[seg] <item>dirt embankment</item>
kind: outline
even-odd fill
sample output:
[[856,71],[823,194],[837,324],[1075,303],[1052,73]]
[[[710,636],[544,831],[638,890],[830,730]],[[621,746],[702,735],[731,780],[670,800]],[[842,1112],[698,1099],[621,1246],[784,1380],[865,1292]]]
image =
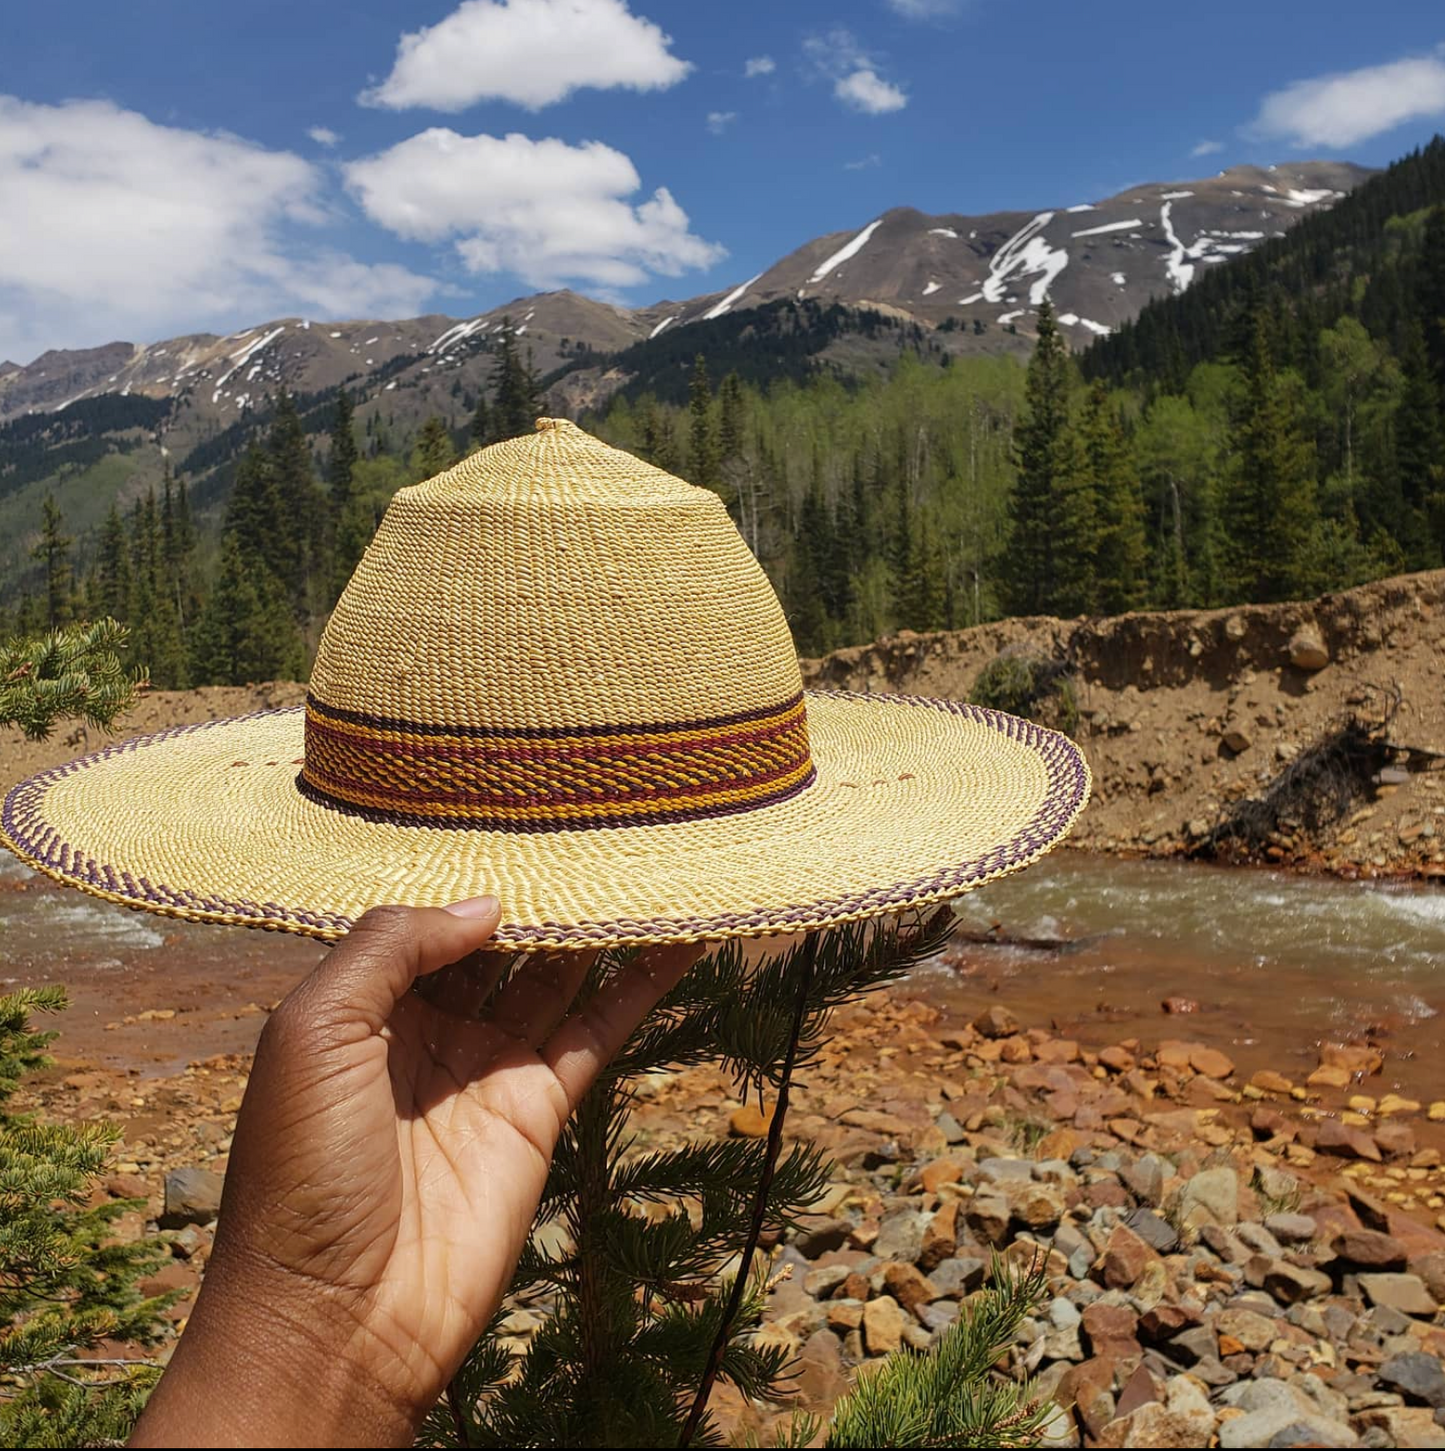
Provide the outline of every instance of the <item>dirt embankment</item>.
[[[1279,829],[1268,842],[1268,857],[1367,876],[1396,871],[1445,876],[1445,570],[1392,578],[1308,602],[1215,610],[1136,613],[1101,619],[1018,618],[955,632],[903,633],[803,664],[809,686],[966,698],[981,670],[1003,650],[1020,649],[1072,663],[1082,715],[1080,739],[1095,775],[1095,795],[1072,841],[1079,847],[1172,854],[1193,845],[1239,801],[1262,794],[1296,761],[1351,716],[1378,721],[1395,695],[1400,703],[1383,736],[1402,751],[1384,753],[1383,779],[1367,780],[1352,807],[1325,832]],[[1304,642],[1319,646],[1324,663],[1301,652]]]

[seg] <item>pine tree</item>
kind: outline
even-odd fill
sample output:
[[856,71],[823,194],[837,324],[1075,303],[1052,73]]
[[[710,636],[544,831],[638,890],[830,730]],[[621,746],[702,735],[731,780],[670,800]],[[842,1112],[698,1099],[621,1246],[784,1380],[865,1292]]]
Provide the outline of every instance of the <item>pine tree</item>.
[[1102,381],[1096,381],[1088,392],[1080,428],[1080,441],[1089,490],[1097,511],[1098,528],[1095,566],[1096,590],[1090,608],[1111,615],[1139,607],[1145,595],[1147,547],[1137,469]]
[[46,617],[48,627],[55,630],[69,621],[74,585],[70,554],[73,539],[63,533],[64,518],[52,492],[47,492],[42,505],[42,526],[40,539],[31,551],[31,558],[43,565]]
[[1069,393],[1069,361],[1047,298],[1040,307],[1035,348],[1028,369],[1025,387],[1025,413],[1014,428],[1013,449],[1018,473],[1008,509],[1011,527],[1003,565],[1002,591],[1011,611],[1017,614],[1039,613],[1049,608],[1056,586],[1058,564],[1057,537],[1059,505],[1070,460]]
[[60,1124],[14,1113],[7,1105],[23,1077],[48,1064],[44,1049],[53,1036],[30,1027],[32,1013],[56,1013],[67,1004],[62,988],[24,988],[0,998],[0,1330],[0,1445],[52,1447],[120,1444],[159,1374],[154,1362],[118,1362],[104,1342],[148,1343],[158,1338],[174,1294],[145,1298],[137,1286],[170,1258],[166,1244],[152,1237],[124,1244],[112,1238],[115,1220],[144,1206],[140,1200],[115,1200],[88,1208],[117,1132],[103,1123]]
[[129,547],[124,524],[118,505],[113,499],[102,530],[97,554],[94,599],[96,614],[123,622],[131,618],[132,573]]
[[740,459],[744,453],[747,422],[747,404],[739,374],[734,369],[725,376],[719,392],[720,408],[719,448],[720,463],[725,466]]
[[689,384],[689,439],[688,468],[690,481],[699,486],[717,490],[721,483],[719,445],[713,417],[713,399],[706,361],[701,352],[695,358]]
[[312,576],[330,579],[326,568],[327,512],[323,507],[312,466],[311,454],[292,395],[284,387],[279,391],[268,443],[278,510],[278,536],[272,544],[270,562],[274,573],[285,586],[298,619],[304,619],[310,609]]
[[1395,469],[1402,513],[1393,530],[1410,570],[1437,567],[1445,550],[1445,521],[1436,522],[1440,501],[1445,494],[1445,424],[1423,330],[1417,321],[1408,326],[1401,359],[1403,386],[1395,417]]
[[434,415],[426,419],[418,435],[411,457],[412,472],[418,480],[430,479],[452,467],[456,461],[455,447],[445,422],[441,417]]
[[239,685],[269,680],[298,678],[304,671],[305,648],[283,586],[256,553],[246,551],[234,531],[224,536],[215,581],[194,633],[191,666],[195,679],[209,683]]
[[469,429],[469,440],[472,448],[483,447],[492,441],[491,432],[492,428],[490,411],[485,392],[480,392],[478,396]]
[[354,495],[354,470],[359,457],[354,431],[354,409],[349,393],[341,387],[337,392],[331,432],[327,478],[329,489],[331,517],[334,524],[344,516]]
[[490,412],[491,442],[503,441],[531,433],[540,410],[537,381],[528,360],[522,358],[511,318],[504,317],[498,340],[498,351],[492,379],[493,395]]
[[1288,380],[1275,369],[1269,317],[1262,308],[1254,313],[1232,435],[1233,454],[1221,506],[1227,525],[1225,557],[1226,578],[1236,598],[1267,603],[1301,596],[1315,584],[1311,546],[1318,528],[1314,443],[1306,434],[1300,407]]

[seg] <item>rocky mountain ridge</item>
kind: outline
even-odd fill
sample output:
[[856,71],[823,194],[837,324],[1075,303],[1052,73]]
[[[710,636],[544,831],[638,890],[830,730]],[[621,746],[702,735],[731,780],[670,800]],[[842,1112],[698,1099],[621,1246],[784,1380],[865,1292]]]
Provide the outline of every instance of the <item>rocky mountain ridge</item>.
[[951,353],[1023,347],[1031,315],[1047,295],[1077,347],[1132,318],[1151,297],[1184,290],[1199,272],[1243,254],[1317,209],[1330,206],[1369,174],[1345,162],[1305,162],[1275,168],[1236,167],[1200,181],[1140,184],[1107,199],[1044,210],[931,216],[910,208],[893,209],[855,229],[814,238],[758,275],[726,291],[629,310],[564,290],[520,298],[465,320],[436,314],[397,321],[320,322],[296,317],[275,319],[227,336],[192,334],[144,345],[117,341],[86,349],[49,351],[25,366],[0,362],[0,420],[63,409],[80,399],[111,393],[173,399],[192,416],[187,433],[199,435],[234,422],[280,382],[302,394],[353,382],[362,392],[413,394],[415,403],[431,411],[458,376],[475,386],[485,375],[489,343],[510,321],[544,376],[566,368],[595,374],[586,396],[606,394],[604,356],[694,324],[784,300],[815,299],[882,313],[923,327]]

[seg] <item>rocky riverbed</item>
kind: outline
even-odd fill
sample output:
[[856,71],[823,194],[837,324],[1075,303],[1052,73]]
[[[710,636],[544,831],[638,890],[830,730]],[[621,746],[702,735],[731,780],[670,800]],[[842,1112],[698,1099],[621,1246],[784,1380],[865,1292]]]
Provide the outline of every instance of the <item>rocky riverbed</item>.
[[[1244,1077],[1221,1050],[1185,1040],[1086,1043],[1019,1022],[998,1002],[964,1016],[883,993],[842,1011],[827,1047],[796,1092],[787,1132],[821,1142],[837,1165],[831,1186],[791,1236],[770,1250],[777,1279],[763,1333],[796,1353],[800,1402],[826,1410],[860,1365],[900,1347],[924,1348],[970,1304],[995,1250],[1015,1262],[1044,1258],[1050,1294],[1010,1353],[1005,1373],[1028,1377],[1058,1408],[1049,1427],[1052,1444],[1114,1446],[1445,1446],[1445,1101],[1413,1102],[1380,1090],[1388,1065],[1368,1044],[1325,1044],[1314,1070],[1296,1079],[1268,1069]],[[161,1227],[175,1256],[155,1285],[194,1291],[205,1269],[234,1120],[250,1064],[247,1053],[224,1053],[160,1078],[75,1066],[53,1070],[31,1101],[62,1117],[116,1119],[126,1134],[103,1192],[146,1202],[121,1232]],[[767,1118],[714,1069],[694,1069],[644,1083],[634,1124],[643,1150],[694,1136],[761,1135]],[[737,1423],[761,1425],[777,1413],[724,1392],[719,1406]],[[159,1008],[147,1022],[159,1037],[185,1034],[184,1019]],[[510,1327],[521,1341],[536,1328],[535,1311],[517,1310]],[[238,1019],[259,1030],[266,1009],[248,1004]],[[173,1311],[179,1329],[190,1299]]]

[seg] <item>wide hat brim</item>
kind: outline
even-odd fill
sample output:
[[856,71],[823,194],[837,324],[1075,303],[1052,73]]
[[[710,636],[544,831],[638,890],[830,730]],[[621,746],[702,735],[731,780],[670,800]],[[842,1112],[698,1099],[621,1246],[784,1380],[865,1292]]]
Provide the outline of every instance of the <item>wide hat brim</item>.
[[385,903],[439,906],[489,891],[502,901],[498,942],[522,950],[712,940],[813,930],[944,901],[1038,860],[1068,832],[1087,801],[1090,777],[1083,755],[1069,738],[1018,718],[962,703],[897,696],[809,693],[806,704],[816,781],[788,800],[736,814],[663,824],[518,833],[378,823],[309,800],[295,785],[303,748],[303,710],[272,711],[139,737],[39,774],[9,791],[3,809],[3,839],[18,856],[52,878],[110,901],[178,918],[258,927],[335,940],[368,908]]

